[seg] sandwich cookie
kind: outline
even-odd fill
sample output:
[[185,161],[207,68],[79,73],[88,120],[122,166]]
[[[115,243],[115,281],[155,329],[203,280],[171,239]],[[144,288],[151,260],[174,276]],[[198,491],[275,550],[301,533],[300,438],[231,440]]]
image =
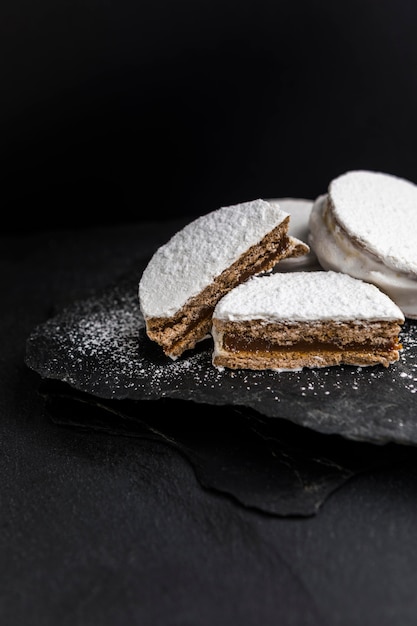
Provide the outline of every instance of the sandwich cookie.
[[139,282],[138,295],[140,307],[145,323],[148,337],[160,345],[166,355],[175,360],[186,350],[194,348],[196,344],[210,334],[212,313],[219,299],[232,289],[253,275],[269,272],[283,258],[309,253],[309,246],[288,234],[290,215],[278,206],[262,199],[250,201],[220,208],[196,219],[179,231],[164,245],[157,250],[146,267]]
[[391,297],[401,309],[406,317],[417,319],[417,186],[410,181],[388,174],[363,170],[356,170],[345,173],[331,181],[327,193],[316,198],[309,220],[309,236],[307,240],[324,269],[344,272],[374,284]]
[[214,311],[212,332],[214,347],[212,359],[213,365],[219,369],[284,370],[299,370],[303,368],[319,368],[344,364],[360,366],[371,366],[380,364],[386,367],[399,359],[399,353],[402,347],[399,341],[399,335],[404,318],[401,310],[389,297],[373,285],[342,273],[321,270],[317,271],[276,273],[252,278],[232,290],[219,301]]

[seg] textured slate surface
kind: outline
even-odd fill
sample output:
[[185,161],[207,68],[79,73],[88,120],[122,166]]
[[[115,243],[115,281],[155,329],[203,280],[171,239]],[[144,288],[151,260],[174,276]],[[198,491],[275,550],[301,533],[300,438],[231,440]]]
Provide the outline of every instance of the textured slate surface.
[[167,399],[159,400],[150,413],[148,401],[102,400],[87,394],[77,393],[67,385],[60,383],[42,383],[41,392],[45,397],[49,414],[55,423],[84,430],[157,441],[178,451],[190,462],[202,486],[232,497],[235,502],[252,509],[279,516],[308,516],[316,514],[329,495],[357,473],[394,464],[404,453],[397,446],[383,446],[349,441],[337,436],[326,436],[293,424],[286,420],[262,418],[256,413],[245,407],[215,406]]
[[44,378],[64,381],[77,390],[105,399],[155,400],[161,398],[172,398],[219,405],[243,405],[271,418],[284,418],[322,433],[341,435],[350,439],[379,443],[393,442],[413,445],[417,443],[416,396],[417,386],[417,324],[408,320],[403,328],[401,339],[404,346],[400,361],[387,368],[381,366],[362,368],[345,366],[295,372],[254,372],[246,370],[220,372],[211,365],[211,339],[207,340],[175,362],[164,356],[158,346],[147,338],[137,299],[139,272],[87,299],[77,301],[32,331],[28,339],[26,349],[26,363]]
[[[45,408],[45,400],[39,393],[40,375],[24,365],[26,342],[34,328],[66,306],[90,297],[92,288],[103,287],[134,269],[170,234],[158,224],[139,224],[122,227],[44,232],[35,236],[1,237],[0,272],[2,279],[0,386],[0,519],[2,531],[0,535],[0,620],[2,624],[56,626],[133,626],[164,626],[168,624],[270,626],[364,626],[415,626],[417,554],[416,520],[417,452],[415,446],[377,446],[345,440],[337,450],[339,465],[354,469],[376,460],[375,469],[355,474],[329,497],[316,515],[291,517],[273,516],[202,487],[191,465],[178,450],[160,440],[120,435],[120,414],[114,414],[115,436],[102,428],[108,409],[96,411],[92,402],[107,405],[109,401],[92,395],[88,403],[66,402],[49,393],[46,406],[56,401],[61,405],[54,424]],[[272,428],[274,437],[289,444],[299,443],[303,460],[314,452],[332,458],[323,441],[336,443],[337,437],[313,433],[292,423],[257,414],[255,425],[266,439]],[[185,425],[204,410],[221,411],[225,420],[241,408],[167,399],[152,402],[136,400],[145,426],[160,404],[172,417],[175,403],[181,410],[193,411]],[[356,454],[372,450],[388,457],[356,459]],[[132,428],[132,420],[127,419],[126,435]],[[88,429],[75,425],[87,422]]]

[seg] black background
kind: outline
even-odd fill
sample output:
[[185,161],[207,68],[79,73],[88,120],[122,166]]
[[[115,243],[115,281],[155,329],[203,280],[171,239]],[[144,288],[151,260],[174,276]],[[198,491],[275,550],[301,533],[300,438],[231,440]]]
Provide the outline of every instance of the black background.
[[329,179],[349,169],[361,168],[379,170],[416,180],[417,40],[415,34],[417,4],[410,0],[353,0],[348,3],[299,0],[198,0],[117,1],[77,0],[70,2],[5,0],[0,11],[1,90],[0,107],[0,191],[4,230],[23,230],[83,226],[200,215],[221,206],[258,197],[315,197],[326,189]]

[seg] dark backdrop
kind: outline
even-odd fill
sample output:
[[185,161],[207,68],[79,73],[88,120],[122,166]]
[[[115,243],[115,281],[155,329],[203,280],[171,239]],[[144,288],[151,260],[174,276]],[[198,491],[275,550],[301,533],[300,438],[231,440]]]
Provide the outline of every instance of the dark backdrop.
[[353,0],[349,2],[293,0],[72,0],[3,0],[0,11],[1,85],[0,110],[1,203],[4,229],[15,230],[174,218],[178,216],[196,216],[223,205],[261,197],[294,196],[312,198],[324,191],[330,178],[348,169],[363,168],[384,171],[417,181],[416,167],[417,129],[417,3],[412,0]]

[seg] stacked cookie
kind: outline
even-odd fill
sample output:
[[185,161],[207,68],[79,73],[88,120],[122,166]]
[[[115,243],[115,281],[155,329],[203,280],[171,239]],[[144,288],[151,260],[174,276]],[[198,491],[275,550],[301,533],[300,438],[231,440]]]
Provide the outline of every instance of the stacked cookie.
[[341,271],[374,284],[390,296],[409,318],[417,319],[417,186],[407,180],[383,173],[358,170],[348,172],[331,181],[328,192],[315,200],[309,221],[309,240],[323,268]]
[[214,367],[285,370],[346,364],[364,366],[380,364],[386,367],[400,358],[399,332],[406,317],[417,317],[417,256],[413,242],[417,237],[417,188],[410,182],[385,174],[360,170],[349,172],[331,181],[327,192],[314,201],[288,198],[267,201],[261,199],[221,208],[191,222],[155,253],[144,272],[139,284],[139,301],[149,338],[159,344],[166,355],[175,360],[209,335],[214,339],[213,362]]

